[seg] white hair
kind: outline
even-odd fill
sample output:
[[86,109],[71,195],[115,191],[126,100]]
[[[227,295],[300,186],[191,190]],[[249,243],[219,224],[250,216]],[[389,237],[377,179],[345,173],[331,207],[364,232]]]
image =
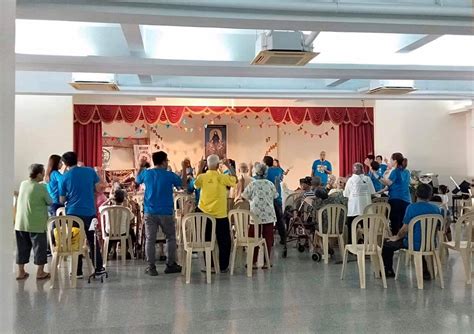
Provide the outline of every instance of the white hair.
[[266,177],[265,176],[267,172],[268,167],[264,164],[258,163],[256,163],[254,167],[255,173],[255,175],[262,177]]
[[220,159],[219,156],[212,154],[214,155],[209,155],[207,158],[207,164],[209,169],[214,169],[218,167]]

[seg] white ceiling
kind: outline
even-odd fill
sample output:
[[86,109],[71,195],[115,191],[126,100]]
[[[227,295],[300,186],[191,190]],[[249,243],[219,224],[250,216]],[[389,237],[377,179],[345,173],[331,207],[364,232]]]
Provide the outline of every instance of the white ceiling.
[[[364,93],[372,80],[413,80],[418,91],[404,96],[377,96],[377,98],[422,99],[474,99],[474,38],[472,2],[462,0],[439,0],[359,1],[287,1],[281,0],[239,1],[211,0],[191,1],[141,0],[105,1],[77,0],[72,3],[66,0],[18,0],[16,36],[17,68],[17,92],[23,94],[105,94],[98,92],[78,92],[69,87],[72,72],[115,73],[121,90],[118,94],[125,95],[184,97],[212,97],[313,99],[311,98],[345,99],[374,98]],[[270,29],[300,29],[309,35],[313,30],[319,33],[313,43],[314,50],[321,53],[304,67],[267,67],[249,65],[255,54],[255,43],[257,34]]]

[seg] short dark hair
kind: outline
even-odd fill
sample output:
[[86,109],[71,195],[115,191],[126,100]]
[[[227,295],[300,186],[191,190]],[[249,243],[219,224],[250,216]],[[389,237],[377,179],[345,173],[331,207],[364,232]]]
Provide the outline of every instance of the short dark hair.
[[381,155],[377,155],[376,157],[377,159],[380,158],[380,160],[383,160],[383,157]]
[[428,184],[426,184],[420,183],[416,189],[416,194],[417,198],[424,200],[430,200],[432,196],[433,192],[433,191],[432,187]]
[[35,163],[35,164],[30,165],[29,170],[30,173],[29,176],[31,179],[35,179],[39,174],[44,173],[44,165]]
[[67,167],[71,167],[77,165],[78,161],[77,155],[75,152],[71,151],[67,152],[62,155],[62,160]]
[[114,199],[117,204],[122,204],[124,202],[125,198],[125,191],[121,189],[117,189],[114,193]]
[[371,168],[374,170],[378,170],[380,168],[380,164],[377,161],[373,160],[370,164]]
[[375,160],[375,156],[372,154],[368,154],[367,157],[369,160]]
[[160,151],[158,152],[154,152],[152,155],[152,159],[155,166],[163,164],[167,159],[168,157],[167,153],[163,152],[165,151]]
[[236,168],[236,164],[235,160],[231,159],[228,159],[228,161],[231,167],[235,170]]
[[300,178],[300,183],[308,185],[311,185],[312,178],[309,176],[306,177],[301,179]]
[[273,165],[274,159],[270,156],[264,156],[263,161],[268,167],[272,167]]
[[439,192],[442,194],[446,194],[449,193],[449,188],[445,185],[439,185],[438,190],[439,188]]

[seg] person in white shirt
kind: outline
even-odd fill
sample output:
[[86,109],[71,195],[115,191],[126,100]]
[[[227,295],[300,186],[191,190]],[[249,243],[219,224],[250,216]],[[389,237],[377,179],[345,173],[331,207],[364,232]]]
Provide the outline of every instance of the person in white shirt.
[[365,209],[371,202],[371,196],[376,193],[373,184],[370,178],[364,174],[364,166],[360,163],[355,163],[353,166],[353,175],[349,178],[343,191],[343,195],[348,198],[348,218],[347,222],[348,230],[348,243],[351,244],[352,240],[351,229],[353,220],[358,216],[363,214]]

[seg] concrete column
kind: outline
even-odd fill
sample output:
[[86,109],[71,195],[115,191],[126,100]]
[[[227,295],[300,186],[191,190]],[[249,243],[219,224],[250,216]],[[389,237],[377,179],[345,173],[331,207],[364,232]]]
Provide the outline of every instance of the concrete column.
[[13,250],[14,240],[13,227],[12,206],[14,163],[14,134],[15,86],[15,28],[16,0],[1,0],[0,5],[0,118],[0,288],[0,298],[1,302],[0,313],[0,321],[1,327],[0,331],[13,332],[12,327],[15,306],[13,302],[14,287]]

